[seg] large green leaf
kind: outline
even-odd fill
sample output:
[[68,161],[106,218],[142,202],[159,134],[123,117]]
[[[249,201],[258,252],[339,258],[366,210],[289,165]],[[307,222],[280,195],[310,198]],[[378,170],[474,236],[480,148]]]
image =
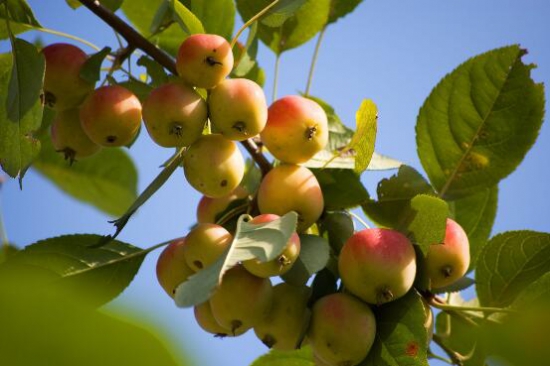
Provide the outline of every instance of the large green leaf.
[[469,239],[470,249],[470,265],[469,270],[474,270],[479,253],[486,244],[488,242],[496,215],[498,199],[498,186],[484,189],[478,193],[449,203],[454,211],[454,218],[462,227],[465,231]]
[[118,366],[122,365],[143,366],[160,365],[165,366],[190,365],[182,360],[175,360],[175,346],[167,348],[168,338],[136,315],[130,315],[132,310],[119,308],[114,312],[99,311],[82,304],[79,298],[50,288],[47,293],[36,287],[30,287],[21,278],[27,275],[27,267],[9,282],[0,282],[0,323],[2,327],[0,334],[0,351],[2,365],[16,366],[45,365],[67,366],[71,365],[86,366]]
[[541,126],[544,113],[544,88],[542,84],[536,84],[529,76],[534,65],[525,65],[522,61],[522,57],[527,52],[516,45],[494,50],[470,59],[444,78],[434,89],[421,108],[416,126],[418,154],[431,182],[440,195],[450,198],[456,198],[476,193],[482,189],[492,187],[509,174],[518,166],[536,139]]
[[257,224],[250,224],[248,215],[242,215],[239,219],[233,241],[226,251],[216,262],[195,274],[176,288],[175,297],[176,304],[181,307],[189,307],[200,304],[208,300],[220,282],[225,272],[239,263],[246,260],[257,258],[262,262],[272,260],[280,255],[291,236],[296,231],[297,216],[296,212],[291,212],[278,219],[267,223]]
[[100,248],[93,247],[102,237],[98,235],[67,235],[40,241],[28,246],[11,257],[0,266],[0,282],[19,281],[22,288],[34,291],[37,299],[44,297],[51,291],[62,293],[68,297],[74,297],[92,307],[100,306],[110,301],[120,294],[132,281],[148,251],[144,251],[129,244],[117,241],[112,241]]
[[374,309],[377,330],[375,341],[367,357],[359,366],[393,366],[398,365],[417,366],[428,366],[427,358],[428,336],[425,326],[426,314],[421,296],[414,290],[402,298]]
[[263,16],[260,22],[270,27],[279,27],[284,24],[285,21],[292,16],[305,4],[307,0],[280,0],[277,4],[270,8]]
[[363,0],[331,0],[331,8],[328,23],[333,23],[350,13],[354,11],[355,9]]
[[363,100],[360,107],[356,113],[356,120],[357,128],[349,144],[349,148],[355,153],[355,160],[354,169],[356,173],[360,174],[368,168],[370,162],[374,152],[375,142],[377,129],[378,111],[377,106],[370,100]]
[[305,285],[311,276],[324,268],[328,262],[330,249],[327,241],[323,238],[315,235],[301,234],[300,239],[301,246],[300,251],[300,255],[289,271],[281,277],[287,282],[296,285]]
[[[258,29],[259,38],[278,55],[287,50],[298,47],[312,38],[324,27],[328,19],[330,8],[330,0],[307,0],[292,16],[287,18],[279,27],[273,27],[260,22]],[[251,18],[273,1],[270,0],[237,0],[237,7],[241,15],[245,21]],[[271,21],[270,25],[274,25]]]
[[73,197],[90,204],[99,209],[113,216],[120,216],[130,206],[137,196],[137,170],[128,154],[119,148],[110,148],[102,150],[94,156],[78,161],[71,165],[63,159],[63,156],[55,151],[48,136],[42,140],[43,149],[34,165],[35,169],[53,182],[61,189]]
[[366,215],[374,221],[383,226],[390,227],[398,227],[403,225],[402,219],[404,214],[410,210],[410,202],[412,198],[419,194],[433,194],[433,190],[423,177],[413,168],[402,164],[397,173],[389,178],[385,178],[378,183],[377,189],[378,201],[370,199],[362,204],[362,208]]
[[410,211],[406,213],[407,229],[409,236],[414,244],[418,245],[425,256],[427,255],[430,245],[443,243],[445,237],[446,227],[446,223],[449,212],[448,206],[446,202],[434,196],[421,194],[414,197],[410,203]]
[[509,306],[521,291],[544,274],[550,271],[550,234],[530,231],[512,231],[495,236],[482,250],[478,258],[476,272],[476,287],[480,303],[484,306]]
[[307,347],[303,347],[302,349],[291,351],[284,351],[272,350],[267,354],[255,360],[250,366],[314,366],[315,364],[312,353],[311,348]]
[[311,169],[320,184],[322,191],[325,205],[325,209],[332,210],[351,208],[359,206],[369,199],[368,192],[361,182],[359,177],[353,170],[347,169]]
[[172,15],[174,20],[178,23],[181,28],[187,35],[201,33],[205,33],[204,28],[200,20],[185,6],[181,2],[177,0],[170,0],[170,7],[173,13]]
[[[40,91],[44,73],[44,59],[33,46],[22,40],[15,40],[15,55],[17,62],[13,63],[11,54],[0,55],[0,90],[4,91],[0,96],[0,147],[0,164],[6,173],[13,177],[20,176],[20,181],[28,168],[40,151],[40,142],[32,134],[40,128],[43,112],[43,108],[39,96],[36,92],[36,87],[39,83],[38,91]],[[29,82],[29,88],[22,86],[25,82]]]
[[210,0],[206,1],[202,0],[190,0],[189,5],[190,9],[202,23],[206,32],[212,34],[218,34],[230,40],[233,32],[236,8],[233,0]]
[[10,28],[13,34],[18,34],[31,29],[34,27],[42,27],[35,17],[30,7],[25,0],[7,0],[7,12],[4,4],[0,4],[0,39],[5,39],[9,37],[7,25],[5,20],[6,18],[10,20]]

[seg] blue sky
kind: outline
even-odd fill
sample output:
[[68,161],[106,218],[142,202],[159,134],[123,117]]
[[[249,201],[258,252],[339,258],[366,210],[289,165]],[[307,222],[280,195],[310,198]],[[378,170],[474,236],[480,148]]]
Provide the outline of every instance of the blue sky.
[[[327,101],[334,106],[342,119],[352,127],[356,110],[363,98],[371,98],[379,107],[379,131],[376,150],[405,162],[422,171],[416,152],[414,130],[418,110],[431,90],[443,76],[471,56],[502,46],[518,43],[529,50],[526,61],[538,64],[532,75],[537,82],[550,82],[550,23],[548,19],[550,4],[547,0],[396,0],[374,1],[365,0],[352,15],[329,27],[322,46],[311,93]],[[17,182],[10,179],[3,187],[0,198],[7,234],[12,242],[23,246],[48,237],[71,233],[112,233],[107,217],[90,206],[76,202],[32,170],[25,176],[23,192],[19,190]],[[267,350],[250,332],[241,338],[220,340],[201,331],[194,321],[192,311],[177,309],[156,283],[154,268],[158,253],[153,253],[146,260],[134,282],[111,306],[116,307],[129,305],[149,320],[164,327],[176,346],[193,354],[200,365],[246,365]],[[547,209],[550,203],[548,193],[550,146],[550,127],[546,124],[542,128],[538,141],[517,170],[500,184],[499,208],[493,233],[522,229],[550,231]],[[162,190],[142,208],[120,236],[121,240],[143,247],[184,235],[195,220],[195,208],[200,196],[186,183],[182,171],[177,171]],[[29,0],[37,17],[46,27],[74,34],[100,45],[117,46],[112,32],[85,9],[74,11],[68,8],[63,0],[51,1]],[[304,90],[314,42],[310,41],[306,46],[283,55],[279,83],[279,96]],[[156,146],[144,132],[130,151],[139,169],[139,189],[143,190],[158,172],[158,167],[172,152]],[[274,56],[263,46],[258,59],[267,72],[266,94],[270,99]],[[392,173],[367,173],[362,178],[372,194],[379,179]],[[39,35],[46,43],[67,41],[59,37],[29,33],[25,37],[32,40]],[[6,52],[10,47],[3,41],[0,51]]]

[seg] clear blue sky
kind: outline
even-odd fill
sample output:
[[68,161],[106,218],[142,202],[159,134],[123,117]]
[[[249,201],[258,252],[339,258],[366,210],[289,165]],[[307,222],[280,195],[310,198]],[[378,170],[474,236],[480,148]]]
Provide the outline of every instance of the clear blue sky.
[[[365,1],[354,13],[330,27],[325,37],[316,71],[312,94],[325,99],[333,105],[344,121],[352,126],[355,112],[363,98],[373,99],[379,106],[379,131],[376,150],[422,170],[415,149],[414,127],[419,108],[431,90],[441,78],[469,57],[497,47],[518,43],[529,50],[526,61],[539,64],[532,74],[537,82],[550,82],[550,2],[546,0],[404,0]],[[2,188],[0,200],[10,241],[23,246],[44,238],[70,233],[112,233],[107,217],[90,206],[76,202],[32,170],[25,176],[24,191],[19,191],[17,182],[9,180]],[[220,340],[201,331],[194,321],[192,311],[177,309],[157,284],[154,269],[158,253],[153,253],[146,260],[134,282],[111,306],[130,305],[153,322],[163,326],[178,347],[195,355],[199,365],[246,365],[267,350],[250,332],[241,338]],[[550,201],[547,191],[549,185],[550,127],[545,124],[536,145],[529,153],[521,166],[500,185],[499,209],[493,233],[519,229],[550,231],[548,208]],[[186,234],[195,219],[195,207],[200,197],[186,182],[182,171],[178,171],[160,192],[142,208],[120,236],[121,240],[143,247]],[[62,0],[53,1],[29,0],[43,26],[74,34],[100,45],[117,46],[112,32],[85,9],[71,11]],[[312,40],[306,46],[283,55],[278,95],[291,94],[304,89],[314,44]],[[157,167],[170,155],[171,151],[157,147],[144,132],[130,151],[139,169],[139,189],[143,189],[158,173]],[[260,51],[260,63],[267,71],[266,95],[271,96],[273,55],[263,47]],[[379,174],[365,173],[363,179],[372,194],[377,181],[391,173]],[[58,37],[39,35],[46,43],[67,41]],[[10,47],[3,41],[0,51],[5,52]],[[38,34],[30,33],[24,37],[33,40]]]

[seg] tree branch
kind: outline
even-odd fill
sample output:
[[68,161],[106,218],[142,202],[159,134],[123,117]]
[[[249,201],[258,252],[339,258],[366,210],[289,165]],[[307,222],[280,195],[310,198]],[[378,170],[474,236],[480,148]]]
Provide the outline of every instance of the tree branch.
[[[173,74],[177,75],[176,65],[173,59],[167,54],[149,41],[119,17],[103,6],[97,0],[79,0],[81,3],[121,35],[129,45],[128,50],[135,48],[139,49],[148,55]],[[249,153],[261,170],[263,175],[267,174],[272,167],[270,163],[255,143],[250,139],[241,142],[244,147]]]

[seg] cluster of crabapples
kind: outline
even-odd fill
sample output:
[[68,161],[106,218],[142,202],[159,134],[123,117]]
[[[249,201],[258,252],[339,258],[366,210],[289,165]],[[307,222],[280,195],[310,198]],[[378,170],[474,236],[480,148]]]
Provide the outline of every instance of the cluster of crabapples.
[[[328,118],[318,103],[300,96],[286,96],[276,101],[268,108],[262,88],[251,80],[228,77],[235,63],[230,43],[216,35],[200,34],[188,37],[180,47],[176,63],[178,76],[153,90],[142,105],[133,93],[119,85],[103,86],[97,89],[79,76],[88,56],[71,44],[56,44],[45,47],[42,51],[46,59],[45,104],[58,112],[50,130],[54,147],[72,161],[90,156],[103,147],[128,145],[135,139],[142,119],[152,140],[162,147],[186,147],[183,162],[184,172],[189,184],[204,195],[197,208],[197,225],[183,238],[175,240],[167,246],[158,259],[157,278],[169,296],[174,297],[175,289],[192,275],[212,265],[231,245],[234,235],[215,221],[237,200],[248,199],[257,214],[249,223],[258,224],[270,222],[291,211],[299,214],[296,230],[282,251],[274,260],[262,262],[258,259],[246,260],[227,271],[209,300],[193,308],[196,320],[204,330],[219,336],[239,336],[252,328],[263,344],[279,350],[293,350],[305,342],[311,346],[318,365],[347,366],[357,365],[366,357],[375,339],[376,319],[371,309],[402,297],[411,289],[417,272],[416,255],[412,242],[398,231],[382,228],[366,229],[352,234],[338,254],[338,275],[342,282],[341,290],[310,303],[311,290],[307,285],[297,286],[282,282],[272,287],[271,278],[283,275],[292,267],[300,254],[300,236],[318,221],[324,210],[323,195],[318,181],[310,170],[301,166],[328,145]],[[432,244],[423,267],[434,289],[450,285],[465,274],[469,265],[469,243],[464,231],[453,219],[448,219],[444,244]],[[241,185],[245,169],[243,157],[235,142],[259,136],[263,145],[280,162],[263,177],[257,192],[249,192]],[[207,90],[205,99],[198,89]],[[208,122],[212,133],[205,128]]]

